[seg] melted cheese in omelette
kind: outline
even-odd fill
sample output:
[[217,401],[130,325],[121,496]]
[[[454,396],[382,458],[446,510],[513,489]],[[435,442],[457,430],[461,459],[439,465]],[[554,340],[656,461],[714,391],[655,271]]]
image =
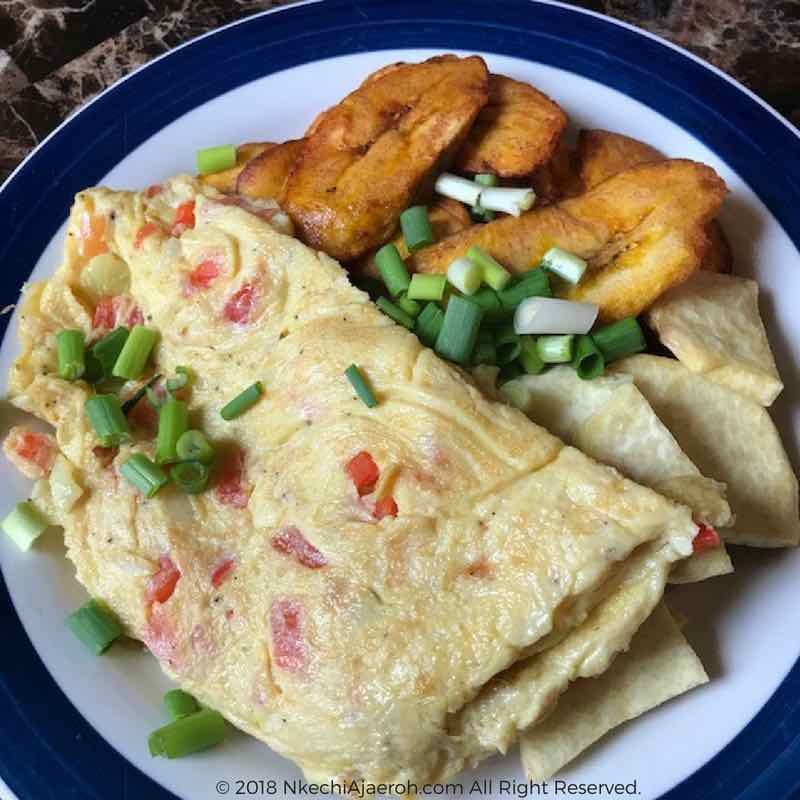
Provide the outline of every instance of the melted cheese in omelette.
[[[696,529],[689,511],[599,465],[509,408],[486,400],[459,370],[441,361],[412,335],[381,314],[335,262],[272,228],[262,217],[188,178],[176,178],[156,196],[92,188],[76,197],[63,264],[50,281],[27,288],[20,326],[23,351],[12,372],[12,401],[55,426],[59,449],[75,468],[85,495],[67,513],[39,493],[64,530],[69,556],[89,593],[106,601],[179,683],[239,726],[298,763],[312,779],[359,775],[368,780],[424,780],[453,771],[484,751],[465,733],[478,715],[509,730],[490,740],[499,746],[536,719],[576,675],[601,672],[660,598],[669,564],[689,554]],[[188,398],[192,425],[205,431],[221,454],[209,492],[189,497],[170,485],[147,501],[119,475],[118,466],[135,451],[154,456],[153,434],[144,422],[118,454],[100,451],[83,409],[88,387],[56,378],[55,333],[80,326],[90,338],[107,313],[140,318],[160,333],[154,370],[171,375],[178,365],[190,365],[198,377]],[[131,269],[130,295],[99,312],[80,292],[88,220],[103,227],[106,244]],[[612,622],[620,616],[637,557],[655,570],[624,631],[598,639],[591,615],[613,604]],[[266,393],[252,409],[231,423],[220,419],[220,407],[258,379]],[[373,491],[360,496],[347,472],[348,463],[367,451],[381,472]],[[356,398],[343,373],[356,362],[373,386],[380,405],[370,410]],[[492,694],[492,679],[517,662],[518,666],[513,703]],[[194,200],[194,227],[169,231],[175,208]],[[180,574],[170,596],[154,597],[153,581],[167,572]],[[384,497],[394,498],[398,515],[376,519],[375,508]],[[533,704],[534,688],[547,689]]]

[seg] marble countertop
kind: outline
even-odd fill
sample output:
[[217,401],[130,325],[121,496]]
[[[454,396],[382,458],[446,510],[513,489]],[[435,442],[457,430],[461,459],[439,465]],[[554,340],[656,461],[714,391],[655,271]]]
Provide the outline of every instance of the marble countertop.
[[[273,6],[287,4],[287,0],[129,0],[0,0],[0,180],[4,179],[34,145],[81,104],[137,66],[183,42],[216,27]],[[579,0],[573,3],[632,23],[686,47],[742,81],[796,124],[800,126],[800,0]]]

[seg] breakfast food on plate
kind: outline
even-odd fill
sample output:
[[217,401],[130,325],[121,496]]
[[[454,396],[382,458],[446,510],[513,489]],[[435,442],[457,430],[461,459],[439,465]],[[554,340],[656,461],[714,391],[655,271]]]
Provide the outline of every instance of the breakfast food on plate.
[[485,249],[512,272],[524,272],[540,261],[550,247],[556,246],[589,262],[587,273],[579,285],[563,288],[562,295],[572,300],[597,303],[602,320],[611,321],[639,314],[667,289],[684,280],[697,269],[709,242],[703,229],[718,210],[726,193],[725,185],[710,168],[692,161],[673,160],[634,168],[618,174],[578,197],[471,228],[415,253],[408,263],[413,271],[425,273],[445,273],[450,263],[476,245]]
[[[181,757],[219,742],[228,720],[298,763],[310,781],[442,782],[521,741],[524,768],[536,781],[548,777],[613,727],[705,682],[708,677],[664,605],[666,584],[704,580],[733,570],[725,543],[772,547],[798,544],[798,483],[766,409],[782,387],[758,312],[756,283],[720,274],[731,262],[715,218],[727,189],[711,167],[691,161],[666,159],[642,142],[605,131],[583,131],[574,149],[563,136],[567,115],[536,88],[488,71],[481,57],[440,56],[418,64],[392,64],[373,73],[340,103],[318,114],[301,139],[213,147],[198,152],[198,178],[179,176],[137,192],[90,188],[75,197],[61,265],[51,279],[25,286],[18,326],[22,347],[9,378],[11,402],[54,430],[19,424],[5,437],[4,453],[35,485],[1,525],[24,551],[52,524],[63,526],[68,555],[92,597],[66,623],[94,655],[123,634],[140,639],[181,687],[164,697],[170,720],[148,742],[152,756]],[[679,360],[650,355],[641,316]]]
[[494,74],[489,77],[489,101],[482,109],[469,133],[466,141],[456,156],[454,166],[457,172],[473,173],[490,173],[503,178],[525,178],[551,157],[567,124],[567,116],[558,105],[529,84]]
[[721,533],[727,542],[761,547],[778,547],[798,544],[800,529],[798,518],[798,484],[774,424],[763,406],[739,392],[692,371],[676,360],[643,354],[619,361],[610,367],[611,372],[628,374],[689,457],[707,477],[723,482],[727,488],[727,497],[735,518],[734,525]]
[[676,287],[658,299],[648,313],[648,320],[662,341],[687,368],[747,396],[764,406],[770,406],[783,387],[758,308],[758,286],[755,281],[728,275],[699,272],[683,284]]
[[275,143],[265,142],[259,143],[244,143],[236,148],[235,159],[235,164],[227,169],[201,174],[200,179],[205,183],[225,193],[232,193],[236,191],[238,177],[248,163],[265,151],[276,147]]
[[577,681],[558,703],[558,710],[521,737],[521,754],[524,770],[531,781],[541,781],[556,773],[584,750],[614,728],[638,716],[676,696],[706,682],[708,678],[702,665],[682,634],[663,602],[637,632],[628,651],[618,657],[608,671],[594,679]]
[[[572,368],[558,365],[548,372],[535,376],[523,376],[507,382],[501,387],[501,394],[533,420],[592,457],[619,470],[622,474],[692,509],[695,520],[718,529],[730,527],[734,519],[725,497],[725,485],[703,476],[634,385],[632,377],[622,374],[604,376],[590,381],[581,380]],[[698,550],[689,558],[675,565],[669,579],[676,583],[690,582],[732,572],[732,564],[723,545]]]
[[255,199],[271,199],[281,203],[285,199],[287,183],[292,170],[303,152],[306,142],[305,138],[289,141],[273,146],[248,162],[241,171],[236,182],[235,190],[238,194]]
[[411,204],[418,190],[454,148],[461,144],[488,97],[488,73],[482,58],[438,57],[419,64],[403,65],[354,91],[338,105],[327,111],[308,140],[288,180],[285,205],[303,241],[341,260],[351,260],[386,242],[395,232],[401,212]]
[[[494,675],[548,642],[554,646],[531,657],[534,686],[520,673],[521,696],[539,697],[544,674],[549,691],[517,713],[533,721],[574,676],[602,671],[659,600],[670,564],[689,554],[698,529],[689,511],[593,462],[509,408],[486,400],[453,369],[379,312],[336,263],[273,229],[269,222],[188,179],[175,179],[154,196],[96,189],[81,193],[72,212],[63,265],[45,287],[26,296],[20,332],[23,350],[12,373],[12,402],[54,425],[59,446],[77,470],[86,500],[64,513],[41,487],[33,497],[64,528],[69,556],[91,594],[112,608],[130,633],[143,640],[185,689],[294,760],[315,780],[356,772],[371,781],[436,776],[454,748],[446,725]],[[114,365],[114,373],[147,379],[152,374],[172,375],[187,363],[196,377],[186,393],[187,414],[217,448],[222,463],[208,493],[187,494],[157,478],[162,441],[143,423],[104,468],[97,461],[107,418],[93,424],[81,409],[93,396],[87,383],[61,379],[55,337],[65,326],[91,338],[98,313],[81,296],[81,232],[85,219],[105,219],[105,244],[130,275],[130,294],[117,305],[138,308],[146,329],[160,332],[151,367],[144,376]],[[233,393],[257,382],[264,386],[262,399],[231,423],[219,414]],[[356,398],[343,373],[355,362],[379,403],[371,409]],[[173,238],[165,231],[185,202],[193,203],[194,225]],[[464,711],[472,727],[502,698],[490,693]],[[198,285],[191,277],[212,258],[219,275]],[[601,636],[606,617],[615,634]]]

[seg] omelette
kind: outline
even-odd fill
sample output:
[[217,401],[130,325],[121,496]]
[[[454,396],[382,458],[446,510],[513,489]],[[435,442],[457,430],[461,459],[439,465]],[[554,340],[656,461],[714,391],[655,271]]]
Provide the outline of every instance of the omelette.
[[[311,781],[359,777],[369,782],[439,779],[510,745],[522,731],[544,719],[571,682],[604,673],[659,603],[671,566],[690,554],[698,528],[689,509],[601,465],[504,404],[492,402],[462,373],[378,311],[335,261],[295,240],[278,206],[228,197],[192,178],[179,177],[140,193],[94,188],[78,194],[71,214],[62,264],[50,281],[26,286],[20,317],[21,354],[11,370],[11,402],[55,428],[34,498],[63,533],[79,582],[116,613],[128,634],[144,642],[166,672],[201,701],[300,766]],[[178,367],[190,365],[194,378],[185,391],[192,427],[205,431],[217,454],[211,484],[203,494],[186,494],[170,483],[148,500],[119,471],[133,454],[155,455],[153,422],[145,411],[132,414],[132,439],[115,450],[101,447],[83,409],[91,388],[58,378],[55,336],[63,328],[82,330],[89,341],[118,325],[137,322],[159,333],[148,375],[175,375]],[[115,259],[114,297],[89,292],[84,271],[97,253]],[[226,422],[219,409],[257,380],[264,394],[245,414]],[[372,409],[360,401],[343,374],[352,363],[367,377],[378,403]],[[76,490],[65,494],[65,474]]]

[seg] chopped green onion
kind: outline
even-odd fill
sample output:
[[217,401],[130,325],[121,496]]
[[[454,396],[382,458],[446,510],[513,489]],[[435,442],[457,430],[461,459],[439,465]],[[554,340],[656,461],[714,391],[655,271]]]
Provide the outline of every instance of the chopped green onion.
[[149,735],[148,743],[150,754],[155,757],[178,758],[203,750],[218,744],[225,738],[226,728],[224,719],[219,712],[209,709],[203,709],[195,713],[172,722],[156,730]]
[[230,421],[236,418],[252,407],[256,403],[263,393],[263,385],[257,381],[239,394],[222,408],[220,414],[224,420]]
[[428,215],[427,206],[414,206],[405,210],[400,217],[400,224],[406,246],[411,254],[434,243],[434,238]]
[[90,348],[85,351],[85,370],[83,378],[87,383],[96,384],[103,380],[105,374],[101,363],[94,355]]
[[198,461],[205,464],[209,464],[213,461],[215,453],[212,447],[203,433],[198,430],[188,430],[181,435],[176,444],[176,453],[178,458],[182,461]]
[[421,311],[421,305],[413,299],[409,299],[406,294],[401,294],[396,301],[396,305],[412,318],[416,318]]
[[535,375],[540,373],[544,368],[544,363],[538,353],[537,340],[532,336],[523,334],[520,338],[521,351],[519,357],[519,362],[527,374]]
[[200,707],[195,698],[190,694],[180,689],[174,689],[167,692],[164,696],[164,703],[165,709],[169,717],[173,720],[181,719],[199,711]]
[[429,347],[434,347],[437,338],[441,330],[444,319],[444,311],[432,302],[427,304],[420,315],[417,319],[415,325],[415,331],[421,342]]
[[408,289],[411,278],[395,244],[389,243],[378,250],[374,257],[375,263],[380,273],[384,283],[390,294],[395,298]]
[[487,319],[495,319],[502,316],[502,309],[498,294],[488,286],[480,288],[477,292],[470,296],[470,300],[482,308]]
[[449,266],[447,272],[447,280],[458,290],[467,295],[472,295],[480,288],[483,278],[483,274],[480,267],[464,256],[454,260]]
[[468,363],[474,348],[478,332],[483,316],[483,309],[470,300],[459,296],[452,296],[447,306],[441,330],[437,338],[435,349],[439,355],[451,361],[461,364]]
[[645,350],[646,346],[644,335],[635,317],[629,317],[607,325],[595,331],[592,335],[593,341],[603,355],[606,364],[616,360]]
[[499,372],[497,380],[498,386],[506,383],[524,374],[522,368],[518,362],[511,362],[511,363],[504,365]]
[[511,274],[495,260],[495,259],[479,246],[474,245],[466,252],[466,257],[481,269],[483,281],[496,291],[499,291],[506,286],[511,278]]
[[477,203],[481,192],[481,187],[472,181],[449,173],[442,173],[435,182],[435,191],[439,194],[472,206]]
[[442,301],[447,281],[446,275],[420,274],[414,274],[411,278],[411,282],[408,289],[407,297],[412,300]]
[[203,492],[207,488],[210,475],[210,470],[209,466],[198,461],[186,461],[175,465],[170,470],[170,476],[176,485],[183,491],[188,494],[198,494]]
[[77,638],[95,655],[99,655],[105,652],[115,640],[123,635],[123,630],[117,618],[103,605],[94,599],[90,600],[66,618],[66,625]]
[[385,298],[381,296],[376,302],[377,307],[385,314],[391,318],[396,322],[411,330],[414,328],[414,318],[407,314],[404,310]]
[[62,330],[57,335],[58,372],[60,377],[69,381],[73,381],[83,376],[85,371],[84,338],[83,332],[78,330]]
[[191,377],[191,372],[189,368],[184,366],[178,366],[175,368],[176,374],[174,378],[168,378],[166,382],[166,388],[168,392],[175,392],[185,387],[189,384]]
[[487,188],[480,192],[479,202],[481,207],[488,210],[503,212],[518,217],[523,211],[528,211],[534,204],[537,196],[532,188],[520,188],[500,187],[498,188]]
[[471,361],[475,365],[479,365],[483,364],[493,366],[498,363],[497,354],[493,333],[489,330],[481,329],[478,334],[476,344]]
[[540,336],[537,340],[537,350],[540,358],[545,364],[552,363],[564,363],[572,361],[574,335],[550,335]]
[[159,466],[154,463],[142,453],[136,453],[120,466],[120,473],[147,498],[151,498],[168,482],[168,478]]
[[156,463],[163,464],[177,460],[177,443],[180,438],[188,429],[188,405],[184,402],[170,397],[164,402],[159,411],[159,416],[156,455]]
[[372,408],[377,405],[377,401],[369,385],[355,364],[351,364],[344,373],[358,396],[367,407]]
[[16,504],[14,508],[2,522],[2,527],[5,533],[13,540],[20,550],[25,551],[29,550],[33,542],[49,527],[50,523],[35,507],[30,501],[24,501]]
[[88,398],[85,403],[85,411],[101,445],[105,447],[114,447],[130,438],[130,432],[127,421],[121,409],[118,397],[112,394],[97,394]]
[[521,334],[587,334],[596,320],[599,308],[596,304],[577,302],[547,297],[531,297],[522,301],[516,309],[514,316],[515,330]]
[[604,370],[605,362],[603,355],[594,343],[592,336],[588,335],[578,335],[575,341],[574,353],[572,364],[580,378],[586,380],[590,380],[595,378],[602,374]]
[[520,353],[521,349],[519,337],[514,330],[513,323],[509,322],[499,326],[495,332],[495,337],[494,341],[497,352],[497,361],[501,366],[516,360]]
[[[496,216],[494,211],[487,209],[480,204],[480,197],[472,208],[472,215],[477,219],[486,222],[492,221]],[[497,186],[498,180],[496,176],[492,174],[477,174],[474,179],[475,183],[483,187],[493,187]]]
[[552,293],[547,273],[541,269],[535,269],[514,278],[498,295],[502,306],[506,311],[513,311],[525,300],[531,297],[551,297]]
[[114,365],[112,373],[115,377],[119,377],[128,380],[137,380],[144,371],[146,363],[156,341],[157,332],[137,324],[131,331]]
[[236,166],[237,160],[236,147],[231,144],[227,144],[198,150],[196,156],[197,170],[200,175],[205,175],[218,172],[229,169]]
[[570,283],[574,285],[578,283],[582,277],[587,267],[587,262],[577,256],[557,247],[551,247],[544,255],[540,263],[540,266],[558,275]]
[[91,349],[92,353],[102,366],[103,376],[110,376],[129,335],[128,329],[124,327],[119,327],[109,333],[96,342]]

